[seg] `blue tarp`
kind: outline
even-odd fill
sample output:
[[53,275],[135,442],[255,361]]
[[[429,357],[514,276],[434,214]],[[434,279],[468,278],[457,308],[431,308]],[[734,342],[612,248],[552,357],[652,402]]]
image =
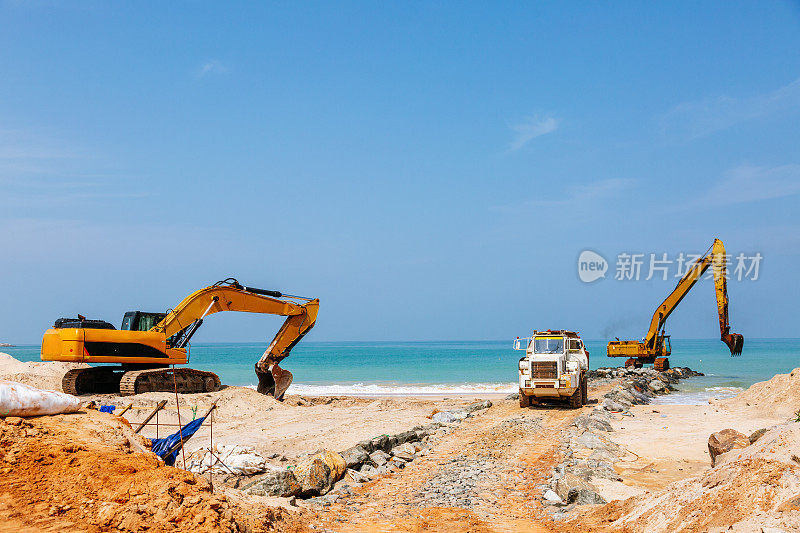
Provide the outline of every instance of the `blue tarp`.
[[183,426],[182,430],[160,439],[152,439],[152,451],[161,457],[167,465],[172,466],[174,465],[177,455],[180,450],[180,447],[167,456],[170,450],[181,441],[182,434],[184,444],[199,428],[205,419],[205,417],[196,419]]
[[104,405],[100,407],[99,411],[105,413],[111,413],[115,410],[116,406],[112,405]]

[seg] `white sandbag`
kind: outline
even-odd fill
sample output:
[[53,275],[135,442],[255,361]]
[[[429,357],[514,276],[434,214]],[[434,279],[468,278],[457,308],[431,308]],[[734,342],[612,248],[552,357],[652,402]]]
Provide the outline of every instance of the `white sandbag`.
[[0,416],[14,416],[23,417],[77,412],[80,407],[81,403],[77,397],[60,392],[40,389],[14,381],[0,380]]
[[242,445],[224,445],[220,447],[214,446],[212,455],[207,447],[200,448],[191,452],[187,458],[187,470],[199,474],[206,473],[209,469],[214,473],[231,473],[245,475],[250,475],[266,471],[268,466],[266,460],[251,447]]

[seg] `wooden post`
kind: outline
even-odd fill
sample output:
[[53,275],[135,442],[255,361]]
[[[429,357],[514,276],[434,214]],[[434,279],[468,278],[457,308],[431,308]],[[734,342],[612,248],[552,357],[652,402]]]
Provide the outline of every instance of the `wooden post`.
[[138,434],[151,419],[162,409],[163,409],[167,402],[166,400],[161,400],[158,404],[154,410],[148,416],[136,429],[134,432]]

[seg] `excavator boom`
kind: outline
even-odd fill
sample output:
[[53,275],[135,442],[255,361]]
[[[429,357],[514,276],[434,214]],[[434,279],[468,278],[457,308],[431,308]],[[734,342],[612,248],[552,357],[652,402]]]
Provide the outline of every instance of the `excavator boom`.
[[[319,300],[295,296],[287,296],[275,291],[243,286],[235,279],[230,278],[196,291],[188,296],[172,310],[151,331],[161,332],[169,338],[176,336],[176,344],[180,347],[186,344],[206,316],[221,311],[234,311],[280,315],[288,317],[254,367],[259,381],[257,392],[281,398],[293,380],[292,373],[279,367],[279,362],[288,356],[291,350],[315,324],[319,306]],[[303,304],[278,297],[306,300]]]
[[736,333],[730,333],[728,314],[728,300],[726,282],[726,251],[721,240],[715,239],[708,251],[694,262],[677,284],[675,288],[658,307],[652,316],[649,328],[642,342],[634,341],[613,341],[608,344],[607,352],[610,357],[630,356],[625,365],[641,366],[642,362],[653,362],[664,369],[669,366],[666,359],[670,354],[668,338],[664,333],[665,324],[667,319],[691,289],[711,265],[713,271],[721,339],[729,348],[732,355],[740,355],[745,341],[743,336]]

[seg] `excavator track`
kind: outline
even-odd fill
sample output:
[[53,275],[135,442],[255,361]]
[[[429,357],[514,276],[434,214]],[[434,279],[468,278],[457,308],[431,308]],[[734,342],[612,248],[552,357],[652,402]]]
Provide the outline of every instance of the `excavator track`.
[[221,385],[219,377],[215,373],[185,368],[156,368],[125,372],[119,383],[119,392],[122,396],[126,396],[148,392],[172,392],[177,388],[177,393],[190,393],[213,392],[219,390]]
[[113,394],[118,392],[122,372],[119,368],[109,367],[89,367],[69,370],[62,379],[62,390],[67,393],[73,395],[96,394]]

